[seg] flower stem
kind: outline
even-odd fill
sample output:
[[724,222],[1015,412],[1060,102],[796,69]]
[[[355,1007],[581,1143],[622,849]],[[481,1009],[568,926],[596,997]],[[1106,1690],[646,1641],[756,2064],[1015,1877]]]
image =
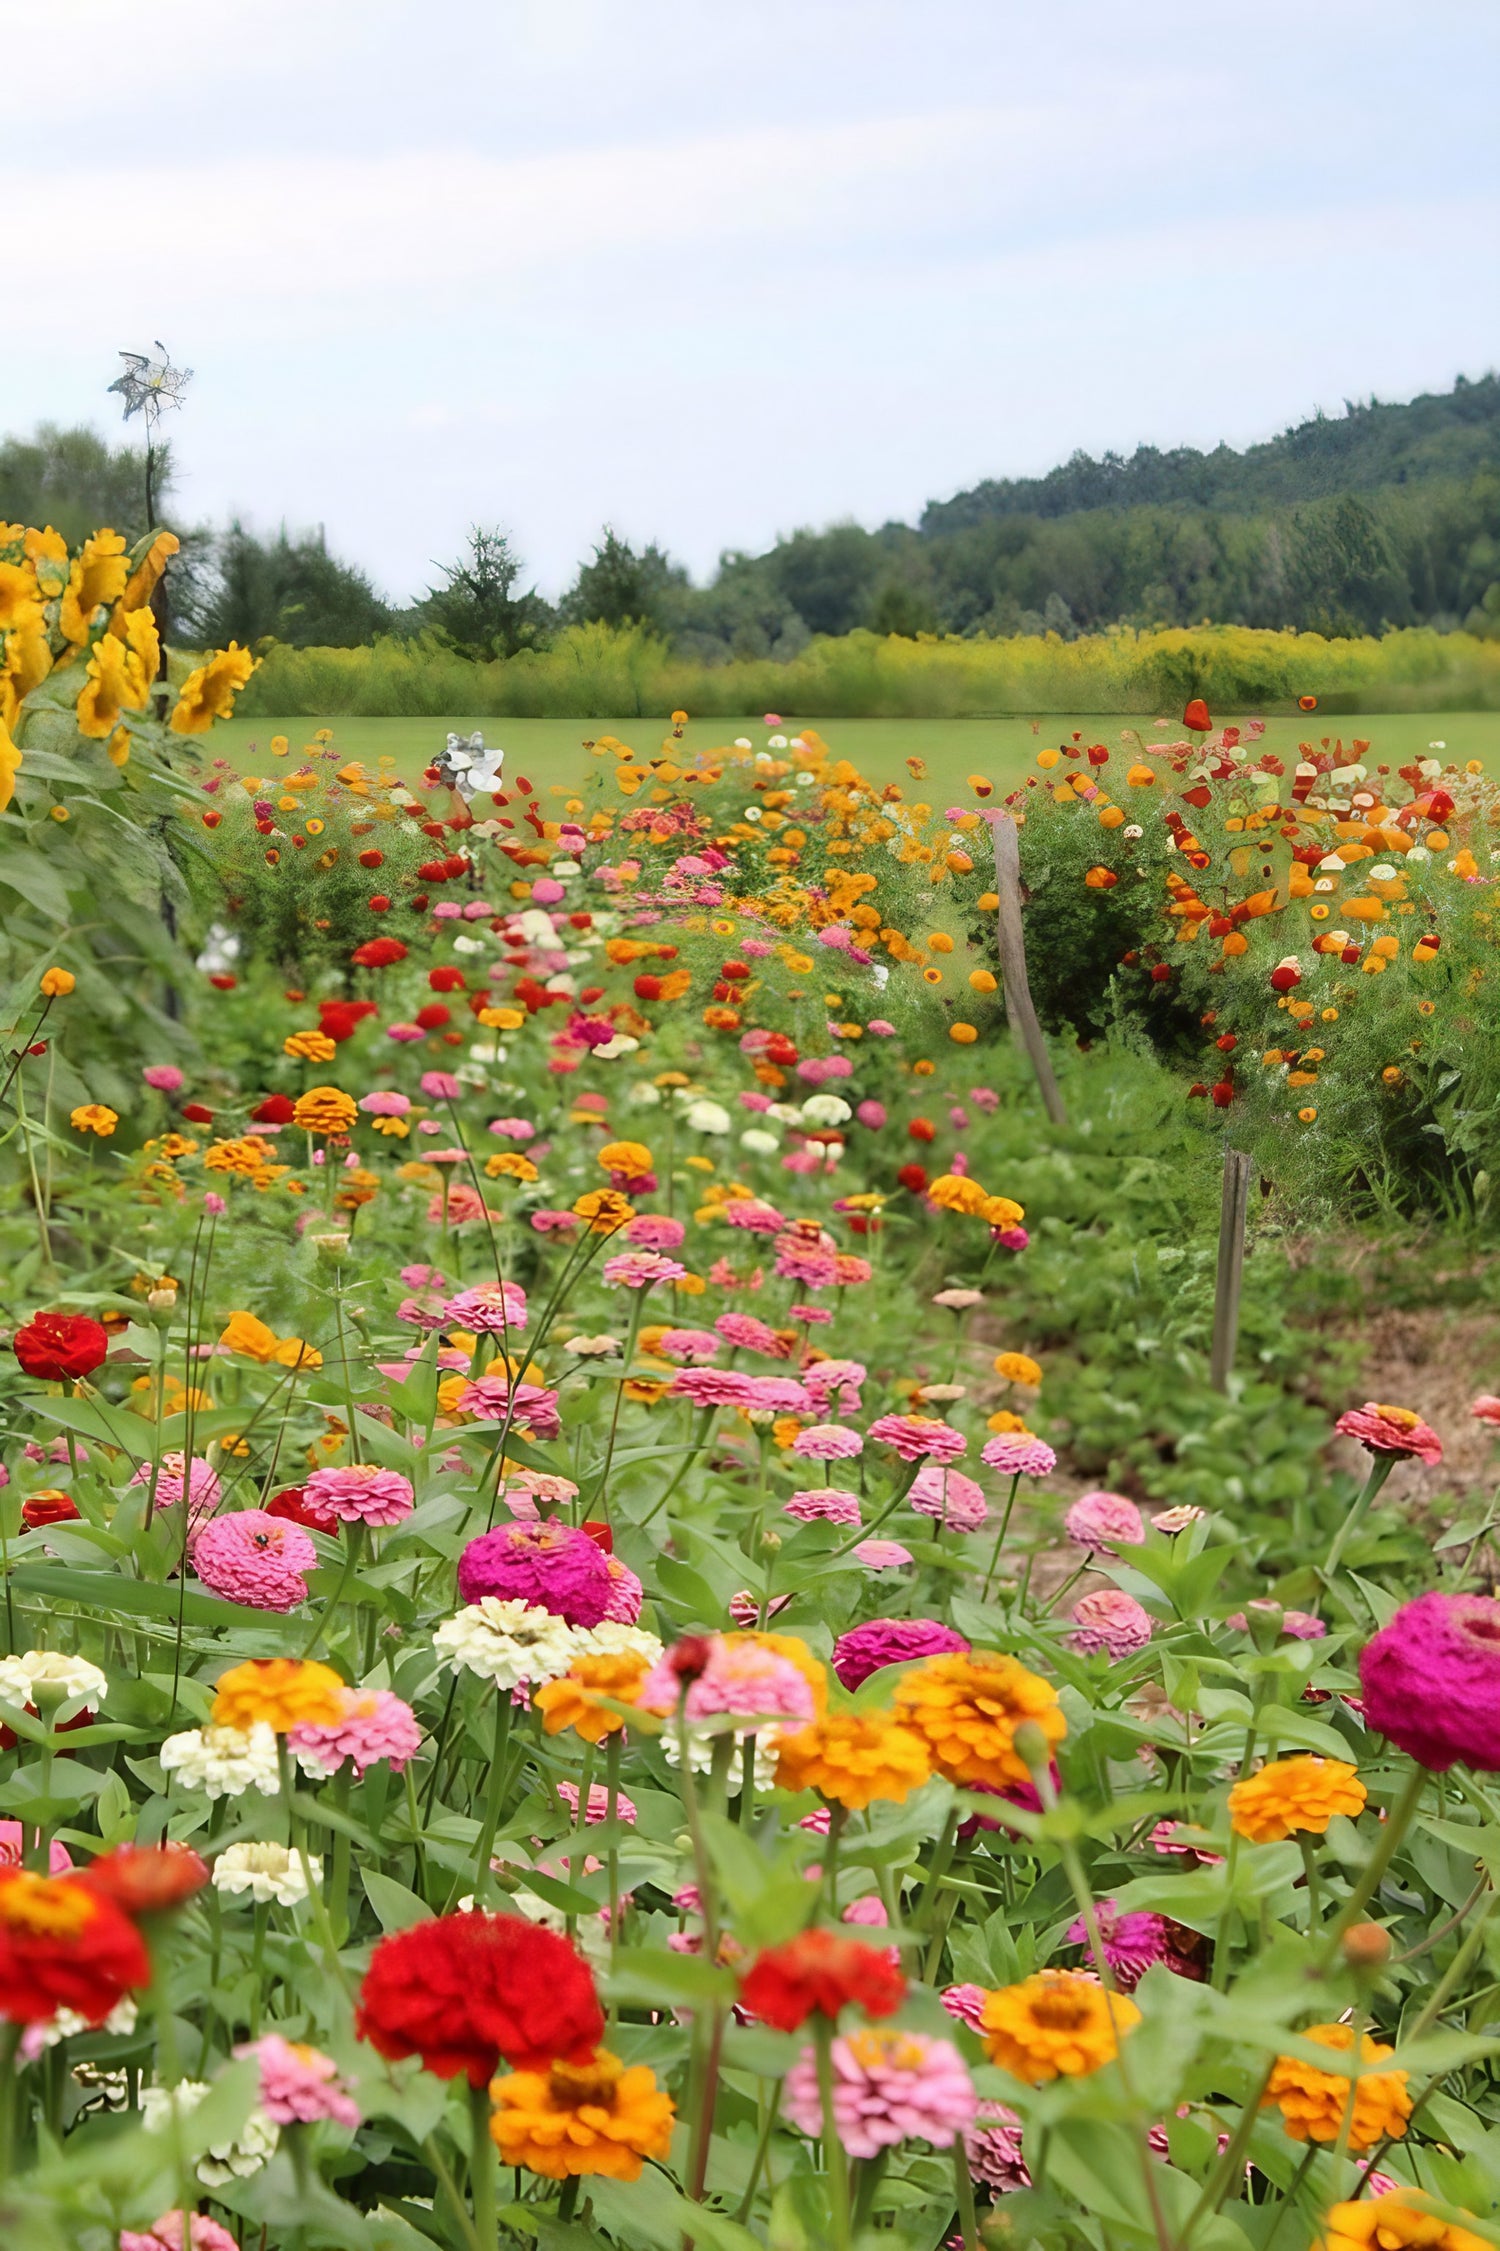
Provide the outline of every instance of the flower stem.
[[1013,1475],[1002,1518],[982,1587],[981,1600],[988,1599],[991,1584],[999,1565],[1004,1542],[1008,1532],[1020,1480],[1020,1472]]
[[1321,1573],[1324,1583],[1331,1581],[1348,1540],[1359,1526],[1395,1465],[1398,1456],[1391,1454],[1377,1454],[1372,1457],[1370,1469],[1364,1486],[1335,1535]]
[[476,2239],[485,2251],[493,2251],[497,2241],[497,2219],[494,2147],[490,2133],[490,2104],[487,2086],[471,2087],[469,2093],[471,2139],[470,2156],[470,2189]]
[[851,2219],[847,2157],[836,2125],[832,2047],[834,2035],[833,2021],[819,2011],[813,2017],[814,2044],[823,2132],[823,2155],[829,2186],[831,2251],[852,2251]]

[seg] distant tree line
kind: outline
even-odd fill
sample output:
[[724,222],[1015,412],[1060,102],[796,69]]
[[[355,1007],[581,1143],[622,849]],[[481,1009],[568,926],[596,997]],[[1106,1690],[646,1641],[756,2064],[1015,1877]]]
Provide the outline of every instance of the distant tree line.
[[[794,658],[812,637],[865,629],[896,636],[1057,634],[1066,640],[1119,622],[1141,628],[1218,623],[1312,631],[1336,638],[1414,624],[1500,637],[1500,379],[1490,376],[1402,404],[1348,403],[1343,417],[1319,416],[1245,451],[1141,448],[1129,457],[1079,455],[1041,478],[986,482],[926,509],[918,524],[795,530],[761,554],[727,551],[705,587],[653,541],[638,551],[607,526],[559,603],[538,594],[504,530],[476,524],[460,557],[435,569],[434,584],[404,609],[386,602],[360,567],[329,553],[321,529],[260,534],[239,523],[191,535],[173,623],[179,639],[341,647],[424,633],[462,656],[489,657],[542,647],[561,626],[592,622],[642,625],[695,663]],[[0,517],[55,524],[72,538],[101,521],[132,532],[141,524],[142,457],[85,431],[43,427],[33,438],[0,441]]]

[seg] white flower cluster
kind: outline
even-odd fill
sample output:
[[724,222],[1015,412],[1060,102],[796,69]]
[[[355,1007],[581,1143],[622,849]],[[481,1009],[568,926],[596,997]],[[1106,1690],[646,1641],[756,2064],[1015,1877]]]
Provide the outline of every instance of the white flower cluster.
[[158,1755],[166,1773],[177,1775],[184,1788],[204,1790],[210,1798],[237,1797],[252,1787],[266,1795],[279,1795],[280,1783],[275,1734],[267,1722],[257,1722],[247,1731],[221,1726],[182,1731],[164,1740]]
[[[208,2188],[218,2187],[235,2178],[246,2178],[259,2171],[276,2151],[279,2130],[259,2107],[252,2110],[235,2137],[228,2141],[211,2144],[199,2158],[196,2169],[199,2181]],[[144,2130],[153,2133],[166,2132],[174,2110],[179,2120],[188,2117],[211,2091],[208,2082],[183,2080],[172,2089],[156,2086],[142,2088],[140,2108]]]
[[500,1690],[512,1690],[524,1684],[535,1686],[566,1674],[579,1647],[579,1637],[571,1627],[550,1612],[517,1599],[484,1596],[435,1629],[434,1648],[455,1674],[467,1670],[489,1680]]
[[107,1675],[95,1665],[79,1657],[33,1649],[16,1656],[0,1658],[0,1698],[22,1710],[36,1702],[36,1689],[50,1690],[65,1701],[78,1700],[92,1706],[103,1703],[109,1687]]
[[227,1847],[215,1860],[212,1878],[216,1890],[233,1895],[248,1892],[255,1903],[294,1906],[308,1897],[309,1883],[322,1884],[322,1858],[308,1853],[305,1870],[302,1856],[283,1844],[272,1842],[242,1842]]
[[649,1666],[654,1666],[664,1653],[664,1644],[656,1635],[637,1626],[606,1619],[591,1629],[577,1630],[575,1637],[579,1655],[636,1655]]

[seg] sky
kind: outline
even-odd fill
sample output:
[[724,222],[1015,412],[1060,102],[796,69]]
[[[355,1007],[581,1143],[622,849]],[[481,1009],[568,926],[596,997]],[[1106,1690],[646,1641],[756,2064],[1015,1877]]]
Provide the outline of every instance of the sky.
[[1253,441],[1347,398],[1401,398],[1500,366],[1499,9],[1483,0],[774,0],[158,0],[127,24],[117,0],[0,0],[7,77],[28,94],[7,119],[9,349],[0,368],[0,430],[25,431],[43,419],[115,429],[117,350],[163,340],[195,379],[171,430],[186,517],[316,527],[396,601],[418,595],[476,522],[506,528],[544,593],[560,593],[606,523],[637,544],[655,537],[703,578],[724,549],[758,550],[799,525],[901,519],[985,476],[1039,473],[1078,450]]

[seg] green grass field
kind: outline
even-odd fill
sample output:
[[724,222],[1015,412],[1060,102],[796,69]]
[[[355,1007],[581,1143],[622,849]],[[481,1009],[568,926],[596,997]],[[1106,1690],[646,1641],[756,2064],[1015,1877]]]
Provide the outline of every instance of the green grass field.
[[[1120,749],[1122,730],[1139,728],[1146,740],[1180,735],[1177,725],[1159,731],[1140,718],[1052,715],[1042,718],[908,720],[882,719],[797,720],[782,731],[815,724],[836,754],[848,757],[876,780],[909,782],[904,761],[919,756],[928,767],[921,789],[934,802],[952,797],[966,803],[965,776],[979,772],[1010,788],[1030,771],[1038,749],[1068,741],[1076,729],[1084,742]],[[643,753],[654,752],[663,737],[662,723],[638,719],[456,719],[344,718],[331,722],[334,746],[347,757],[372,763],[384,752],[409,775],[442,747],[449,726],[465,734],[478,727],[507,750],[507,774],[522,775],[544,790],[550,785],[574,785],[588,763],[582,742],[609,733]],[[1294,758],[1299,740],[1358,736],[1371,742],[1370,759],[1399,767],[1441,741],[1445,760],[1479,758],[1500,771],[1500,713],[1364,715],[1330,720],[1274,718],[1267,722],[1265,746]],[[215,729],[213,746],[245,772],[272,771],[268,747],[273,734],[284,733],[294,758],[320,723],[305,718],[236,720]],[[746,737],[762,748],[769,732],[760,717],[738,721],[708,720],[688,724],[682,748],[688,755]]]

